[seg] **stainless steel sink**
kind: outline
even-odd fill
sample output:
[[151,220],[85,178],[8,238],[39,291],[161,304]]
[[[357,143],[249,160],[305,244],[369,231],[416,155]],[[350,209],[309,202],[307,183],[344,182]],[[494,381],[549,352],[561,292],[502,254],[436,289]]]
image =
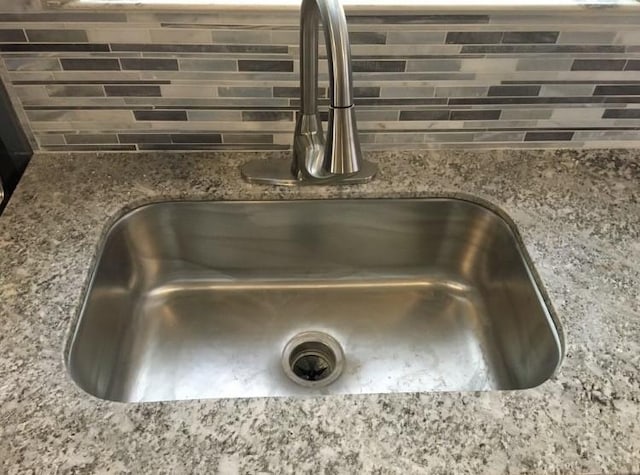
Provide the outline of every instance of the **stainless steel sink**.
[[560,365],[563,352],[561,335],[513,224],[485,206],[460,199],[405,199],[401,200],[341,200],[257,202],[176,202],[147,205],[127,214],[114,225],[105,238],[69,348],[67,366],[74,381],[86,391],[102,399],[130,402],[205,398],[441,391],[476,391],[532,388],[548,379]]

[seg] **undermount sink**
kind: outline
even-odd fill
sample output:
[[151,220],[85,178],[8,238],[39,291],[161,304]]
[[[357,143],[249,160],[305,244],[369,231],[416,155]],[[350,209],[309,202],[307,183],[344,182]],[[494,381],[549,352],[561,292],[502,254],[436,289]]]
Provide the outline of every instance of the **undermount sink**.
[[89,394],[108,400],[130,402],[189,399],[333,394],[526,389],[543,383],[558,369],[564,352],[561,336],[540,284],[512,223],[486,206],[462,199],[327,200],[263,202],[173,202],[148,205],[126,214],[110,229],[103,243],[67,354],[68,369],[74,381]]

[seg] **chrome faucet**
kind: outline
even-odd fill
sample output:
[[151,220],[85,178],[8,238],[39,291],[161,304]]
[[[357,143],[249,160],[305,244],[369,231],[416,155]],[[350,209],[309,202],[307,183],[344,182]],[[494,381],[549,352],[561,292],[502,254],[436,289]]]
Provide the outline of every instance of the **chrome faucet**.
[[[344,10],[339,0],[303,0],[301,8],[300,57],[301,108],[298,113],[293,142],[293,163],[290,165],[280,159],[255,160],[246,164],[242,169],[243,176],[248,182],[281,185],[312,184],[340,184],[369,182],[375,175],[378,167],[363,160],[359,140],[354,109],[350,43]],[[328,118],[328,133],[325,139],[318,107],[318,20],[322,22],[326,45],[329,70],[329,92],[330,104]]]

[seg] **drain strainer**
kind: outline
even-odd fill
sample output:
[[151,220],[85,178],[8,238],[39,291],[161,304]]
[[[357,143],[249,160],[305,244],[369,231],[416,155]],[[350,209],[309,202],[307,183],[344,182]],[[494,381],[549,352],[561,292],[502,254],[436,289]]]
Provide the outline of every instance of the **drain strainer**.
[[341,374],[344,364],[344,354],[340,345],[334,338],[325,333],[314,331],[307,331],[294,336],[285,346],[282,357],[283,368],[288,377],[298,384],[307,387],[319,387],[328,385],[337,379]]

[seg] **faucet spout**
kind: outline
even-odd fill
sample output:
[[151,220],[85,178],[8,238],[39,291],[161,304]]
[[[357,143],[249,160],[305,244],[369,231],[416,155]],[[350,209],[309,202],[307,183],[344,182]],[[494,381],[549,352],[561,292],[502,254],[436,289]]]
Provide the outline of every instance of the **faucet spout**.
[[[278,159],[258,160],[247,163],[242,169],[243,176],[248,182],[284,185],[365,183],[371,180],[377,172],[376,165],[363,160],[355,116],[350,44],[345,13],[339,0],[302,0],[301,11],[300,52],[300,76],[301,104],[297,117],[293,143],[293,161],[290,166]],[[329,73],[329,92],[330,104],[328,116],[328,134],[324,135],[318,105],[318,26],[321,22],[326,45]]]
[[[345,14],[339,0],[302,0],[301,12],[300,51],[301,107],[297,120],[293,150],[294,155],[293,172],[300,179],[329,179],[352,175],[361,170],[362,157],[354,109],[350,44]],[[318,24],[321,20],[326,46],[329,71],[329,94],[330,104],[328,122],[328,133],[325,140],[318,108]]]

